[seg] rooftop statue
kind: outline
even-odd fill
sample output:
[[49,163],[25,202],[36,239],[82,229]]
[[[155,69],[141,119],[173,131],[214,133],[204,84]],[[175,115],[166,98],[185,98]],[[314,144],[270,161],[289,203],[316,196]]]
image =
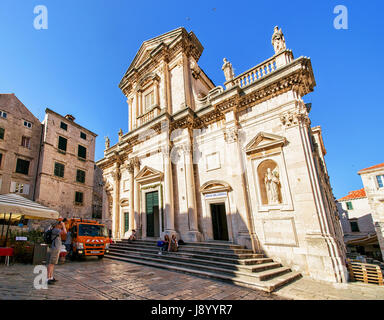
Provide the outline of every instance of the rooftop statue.
[[224,72],[225,77],[226,81],[229,81],[233,79],[234,78],[234,74],[232,64],[225,58],[223,59],[224,65],[223,63],[222,69]]
[[106,137],[105,138],[105,149],[111,148],[110,147],[110,140],[108,136]]
[[286,45],[284,36],[281,29],[278,28],[278,26],[275,26],[273,35],[272,36],[272,44],[274,48],[275,54],[277,54],[285,50],[286,49]]

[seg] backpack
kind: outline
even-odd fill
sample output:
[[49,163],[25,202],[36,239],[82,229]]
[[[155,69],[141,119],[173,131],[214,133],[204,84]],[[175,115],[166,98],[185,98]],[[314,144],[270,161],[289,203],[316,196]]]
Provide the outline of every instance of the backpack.
[[52,229],[53,231],[52,225],[50,228],[45,231],[43,235],[44,241],[46,244],[51,245],[53,241],[57,238],[57,235],[54,239],[52,236]]

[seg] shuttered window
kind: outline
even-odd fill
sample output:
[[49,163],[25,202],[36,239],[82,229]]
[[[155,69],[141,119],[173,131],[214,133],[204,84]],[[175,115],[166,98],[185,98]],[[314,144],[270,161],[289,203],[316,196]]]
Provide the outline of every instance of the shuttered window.
[[0,139],[4,140],[2,139],[4,139],[5,129],[4,128],[0,128]]
[[54,171],[54,175],[58,177],[64,177],[64,165],[60,163],[58,163],[56,161]]
[[83,202],[83,193],[81,192],[76,192],[75,195],[75,202],[78,204],[82,204]]
[[59,135],[58,145],[58,149],[65,152],[67,149],[67,139],[60,136]]
[[80,145],[78,147],[78,157],[83,158],[81,159],[86,159],[86,148]]
[[68,125],[66,123],[62,122],[61,121],[60,128],[66,130],[67,132]]
[[85,181],[85,171],[81,170],[78,169],[77,172],[76,177],[76,181],[82,183],[86,182]]
[[29,167],[30,161],[25,160],[21,159],[17,159],[16,169],[16,173],[20,173],[23,174],[28,175],[29,169]]

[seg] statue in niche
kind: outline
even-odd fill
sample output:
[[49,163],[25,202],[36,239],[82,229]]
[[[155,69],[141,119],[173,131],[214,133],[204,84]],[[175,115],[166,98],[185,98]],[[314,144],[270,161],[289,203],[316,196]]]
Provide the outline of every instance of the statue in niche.
[[229,81],[233,79],[234,78],[234,74],[232,64],[225,58],[223,59],[224,65],[223,63],[222,69],[224,73],[226,81]]
[[110,147],[110,140],[108,136],[106,137],[105,138],[105,149],[111,148]]
[[266,173],[265,174],[264,181],[266,189],[268,204],[271,205],[280,204],[279,193],[280,182],[278,172],[274,171],[272,172],[270,168],[268,168]]
[[285,50],[286,49],[286,45],[284,36],[281,29],[278,28],[278,26],[275,26],[273,35],[272,36],[272,44],[274,48],[275,54],[277,54]]

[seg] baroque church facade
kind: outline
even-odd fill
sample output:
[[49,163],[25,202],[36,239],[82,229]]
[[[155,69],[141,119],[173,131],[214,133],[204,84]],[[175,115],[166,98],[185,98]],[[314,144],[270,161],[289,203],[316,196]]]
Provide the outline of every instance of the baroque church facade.
[[282,31],[276,26],[271,40],[275,55],[239,75],[234,74],[231,63],[225,59],[222,67],[226,80],[223,86],[216,86],[197,64],[204,48],[193,32],[180,28],[154,38],[143,43],[119,85],[127,100],[129,111],[129,132],[125,134],[120,130],[118,143],[111,146],[107,137],[104,158],[96,163],[102,169],[107,199],[103,216],[111,221],[113,238],[126,238],[134,228],[141,239],[157,239],[167,234],[174,234],[185,241],[230,241],[267,255],[279,262],[314,278],[336,282],[346,281],[345,250],[342,231],[324,159],[326,153],[320,127],[312,127],[308,115],[312,105],[304,103],[303,97],[314,89],[316,85],[310,59],[305,57],[294,58],[292,52],[287,49]]

